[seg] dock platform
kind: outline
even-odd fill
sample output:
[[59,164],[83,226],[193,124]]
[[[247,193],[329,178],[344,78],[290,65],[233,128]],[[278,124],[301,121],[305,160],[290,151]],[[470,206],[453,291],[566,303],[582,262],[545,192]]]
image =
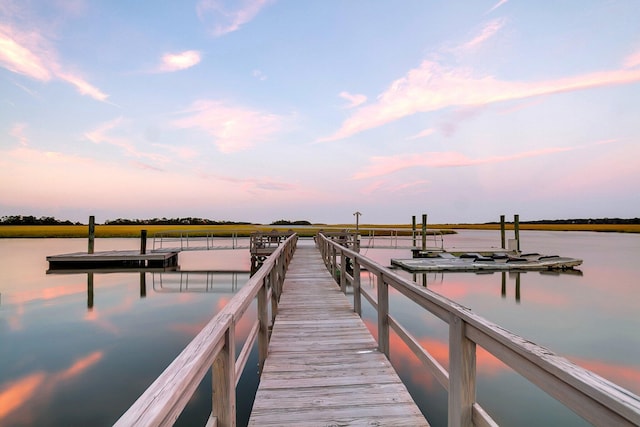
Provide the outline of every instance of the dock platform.
[[92,253],[82,252],[47,256],[50,270],[82,268],[134,267],[172,267],[177,266],[178,258],[178,252],[158,252],[144,253],[134,250],[120,250],[118,251],[105,251]]
[[327,270],[317,249],[311,246],[299,245],[287,272],[265,363],[250,419],[249,426],[389,425],[400,426],[428,426],[427,422],[388,360],[377,348],[377,343]]

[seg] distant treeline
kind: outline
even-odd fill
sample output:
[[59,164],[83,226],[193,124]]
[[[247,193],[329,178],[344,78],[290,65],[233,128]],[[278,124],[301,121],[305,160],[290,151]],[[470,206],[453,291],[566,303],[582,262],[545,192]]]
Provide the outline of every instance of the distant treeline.
[[303,220],[291,221],[281,219],[283,220],[278,220],[271,223],[269,224],[272,225],[290,225],[299,226],[312,225],[309,221]]
[[[105,220],[104,225],[254,225],[250,222],[222,221],[191,217],[183,218],[166,218],[143,219],[126,219],[120,218],[113,220]],[[548,220],[520,221],[520,224],[571,224],[582,225],[589,224],[596,225],[600,224],[617,225],[635,225],[640,224],[640,218],[602,218],[590,219],[570,219]],[[0,217],[0,225],[84,225],[80,222],[74,222],[67,220],[59,220],[54,217],[45,216],[39,217],[27,215],[16,215],[14,216],[4,216]],[[293,221],[281,219],[268,224],[275,226],[299,226],[312,225],[311,221],[299,220]],[[497,222],[489,222],[485,224],[497,224]]]
[[[603,224],[618,225],[625,224],[623,225],[634,224],[640,224],[640,218],[631,218],[627,219],[615,218],[600,218],[596,219],[570,219],[548,220],[520,221],[520,224],[575,224],[579,225],[590,224]],[[490,222],[489,224],[497,224],[497,222]]]
[[59,220],[54,217],[43,216],[38,218],[34,216],[26,216],[19,215],[15,216],[4,216],[0,218],[0,225],[83,225],[79,222],[72,222],[68,220]]
[[184,218],[166,218],[143,219],[125,219],[119,218],[115,220],[107,220],[103,223],[106,225],[250,225],[253,223],[247,222],[225,221],[221,221],[199,218],[188,217]]

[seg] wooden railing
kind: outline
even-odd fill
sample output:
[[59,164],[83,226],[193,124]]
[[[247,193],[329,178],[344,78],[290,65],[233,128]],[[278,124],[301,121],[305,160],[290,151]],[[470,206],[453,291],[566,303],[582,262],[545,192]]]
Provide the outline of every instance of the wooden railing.
[[[326,265],[345,293],[347,284],[353,285],[354,311],[361,315],[361,296],[365,297],[378,312],[378,349],[389,357],[389,328],[394,331],[448,392],[448,426],[493,426],[497,425],[476,401],[476,345],[480,346],[534,384],[594,425],[601,426],[640,426],[640,398],[629,391],[539,346],[492,323],[462,306],[425,288],[417,286],[411,281],[322,235],[318,235],[317,242]],[[449,324],[449,372],[389,313],[389,286],[439,318]],[[364,268],[377,277],[377,296],[371,294],[360,286],[360,272]],[[352,275],[347,268],[347,259],[351,259]]]
[[[240,376],[243,371],[254,343],[258,339],[259,367],[261,371],[267,354],[269,335],[269,322],[273,323],[277,312],[277,305],[282,289],[285,273],[296,247],[297,235],[291,235],[273,254],[266,259],[261,267],[229,302],[203,329],[180,354],[123,415],[114,425],[119,426],[169,426],[173,425],[209,369],[212,369],[213,382],[212,399],[212,412],[206,426],[228,426],[235,425],[236,416],[235,391]],[[235,327],[254,300],[257,295],[257,317],[237,358],[235,352]]]

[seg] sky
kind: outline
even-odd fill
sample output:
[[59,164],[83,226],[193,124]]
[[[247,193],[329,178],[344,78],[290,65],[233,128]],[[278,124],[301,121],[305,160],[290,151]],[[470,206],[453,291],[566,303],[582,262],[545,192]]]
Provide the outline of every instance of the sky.
[[328,223],[353,223],[358,210],[361,224],[406,224],[426,213],[430,223],[486,222],[519,213],[521,220],[640,216],[640,3],[636,0],[569,0],[558,2],[507,0],[300,1],[296,0],[179,1],[0,0],[0,215],[48,216],[85,222],[94,214],[98,223],[119,218],[193,217],[262,223],[283,219]]

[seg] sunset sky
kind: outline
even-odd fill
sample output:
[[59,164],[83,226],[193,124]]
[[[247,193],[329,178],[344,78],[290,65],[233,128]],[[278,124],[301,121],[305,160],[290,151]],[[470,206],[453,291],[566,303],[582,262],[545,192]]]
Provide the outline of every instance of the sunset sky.
[[85,221],[93,214],[98,222],[119,218],[194,217],[267,223],[280,219],[349,224],[358,210],[363,213],[360,223],[409,223],[412,215],[428,214],[430,223],[497,221],[500,215],[520,214],[520,220],[640,216],[640,3],[636,0],[537,2],[517,0],[436,1],[420,0],[386,1],[212,0],[178,1],[0,0],[0,216],[22,214]]

